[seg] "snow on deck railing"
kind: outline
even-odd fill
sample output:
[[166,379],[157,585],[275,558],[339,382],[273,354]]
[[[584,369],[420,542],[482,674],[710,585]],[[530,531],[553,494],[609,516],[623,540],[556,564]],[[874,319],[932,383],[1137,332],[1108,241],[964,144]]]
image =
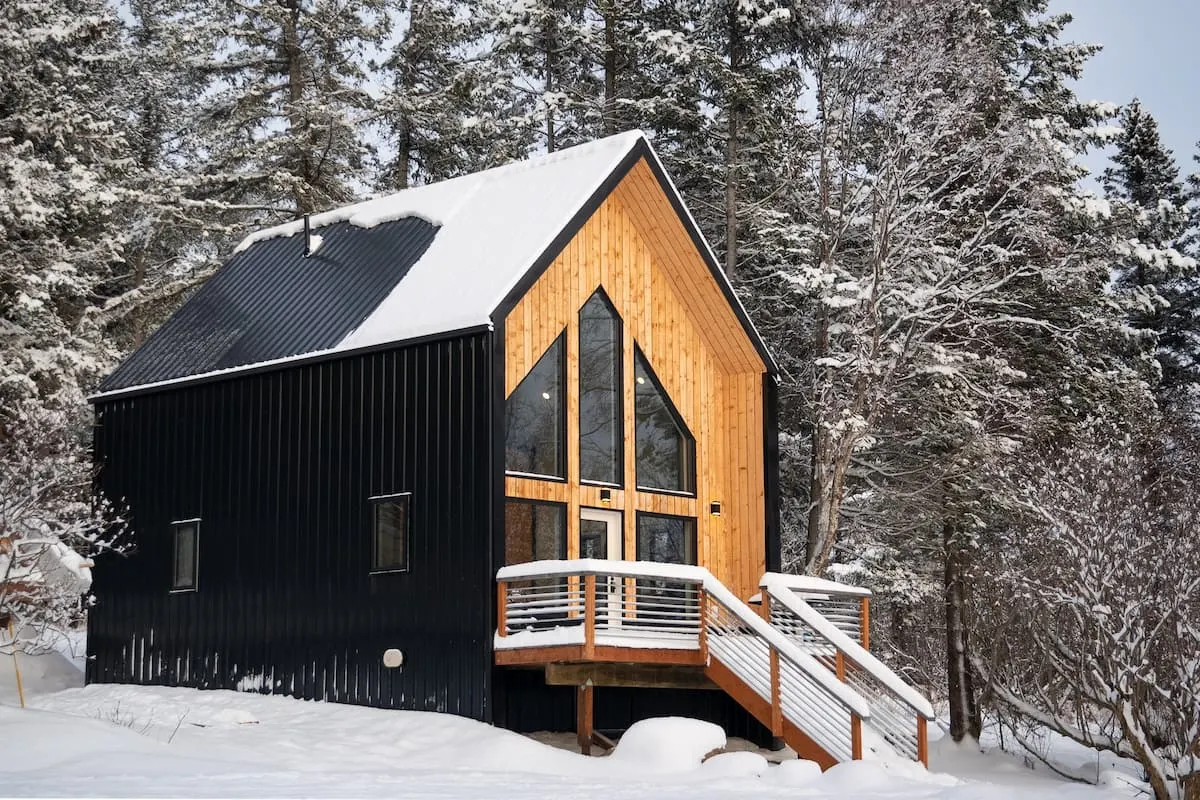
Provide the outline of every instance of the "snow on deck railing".
[[784,586],[800,593],[837,596],[871,597],[872,593],[870,589],[839,583],[825,579],[809,576],[768,572],[764,574],[760,583],[760,588],[765,588],[768,581],[777,586]]
[[934,713],[930,702],[905,682],[888,667],[809,606],[791,593],[791,582],[766,577],[762,583],[773,603],[778,603],[799,618],[832,646],[843,653],[845,658],[863,670],[914,711],[929,720],[934,719]]

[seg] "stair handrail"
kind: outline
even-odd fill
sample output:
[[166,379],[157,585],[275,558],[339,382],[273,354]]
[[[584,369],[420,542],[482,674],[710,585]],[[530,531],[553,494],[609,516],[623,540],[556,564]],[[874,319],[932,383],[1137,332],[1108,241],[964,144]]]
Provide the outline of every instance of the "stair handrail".
[[837,582],[812,576],[769,572],[764,574],[760,587],[764,586],[767,580],[771,580],[778,586],[786,586],[791,589],[808,594],[821,595],[821,594],[871,598],[873,594],[870,589]]
[[900,701],[926,720],[932,720],[936,717],[929,701],[905,682],[893,671],[804,602],[793,594],[792,584],[780,576],[768,575],[763,578],[762,585],[773,603],[777,602],[800,619],[842,654],[843,658],[865,671]]

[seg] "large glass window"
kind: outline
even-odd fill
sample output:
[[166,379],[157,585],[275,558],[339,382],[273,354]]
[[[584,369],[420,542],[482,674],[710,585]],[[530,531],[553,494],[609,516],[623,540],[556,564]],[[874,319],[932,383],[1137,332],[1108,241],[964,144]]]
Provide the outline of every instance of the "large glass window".
[[695,565],[697,557],[696,552],[696,524],[693,518],[668,516],[639,513],[637,519],[637,559],[643,561]]
[[509,498],[505,506],[505,565],[518,564],[541,560],[556,560],[566,558],[566,505],[555,503],[527,501]]
[[621,485],[621,443],[622,435],[620,391],[621,369],[621,322],[601,290],[597,291],[581,309],[579,321],[579,371],[580,477],[585,481]]
[[694,441],[639,348],[635,353],[636,479],[638,488],[694,493]]
[[565,478],[565,408],[563,393],[564,336],[560,335],[538,361],[509,397],[506,406],[506,471],[560,478]]

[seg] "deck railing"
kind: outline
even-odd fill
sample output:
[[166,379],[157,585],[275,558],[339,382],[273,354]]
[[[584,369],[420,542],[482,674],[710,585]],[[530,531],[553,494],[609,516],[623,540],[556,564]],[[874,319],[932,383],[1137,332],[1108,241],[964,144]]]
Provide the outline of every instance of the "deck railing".
[[764,602],[769,603],[769,617],[773,626],[813,656],[870,703],[872,714],[868,724],[892,749],[905,757],[927,763],[927,721],[935,717],[928,701],[812,605],[805,595],[796,591],[794,579],[789,576],[766,574],[762,582]]
[[776,573],[766,573],[763,577],[764,582],[769,579],[775,582],[775,586],[785,586],[850,638],[856,641],[865,649],[870,649],[869,631],[870,627],[870,600],[872,593],[869,589],[837,583],[829,580],[807,576]]
[[[733,594],[702,567],[588,559],[541,562],[505,567],[498,574],[498,624],[495,642],[498,663],[533,663],[521,658],[521,650],[541,650],[541,659],[586,660],[631,660],[636,648],[653,649],[661,662],[702,664],[711,680],[734,697],[775,734],[825,765],[862,757],[862,722],[872,714],[865,699]],[[694,660],[672,659],[671,653],[693,655]]]

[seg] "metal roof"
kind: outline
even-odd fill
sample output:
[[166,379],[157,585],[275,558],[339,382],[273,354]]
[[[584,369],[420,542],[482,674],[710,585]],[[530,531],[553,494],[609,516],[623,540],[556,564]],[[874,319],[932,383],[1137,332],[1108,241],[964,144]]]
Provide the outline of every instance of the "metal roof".
[[390,293],[432,243],[439,228],[420,217],[407,217],[364,228],[341,222],[319,228],[321,244],[311,256],[303,257],[304,236],[277,237],[257,242],[237,253],[100,385],[101,393],[322,351],[334,347],[353,331]]

